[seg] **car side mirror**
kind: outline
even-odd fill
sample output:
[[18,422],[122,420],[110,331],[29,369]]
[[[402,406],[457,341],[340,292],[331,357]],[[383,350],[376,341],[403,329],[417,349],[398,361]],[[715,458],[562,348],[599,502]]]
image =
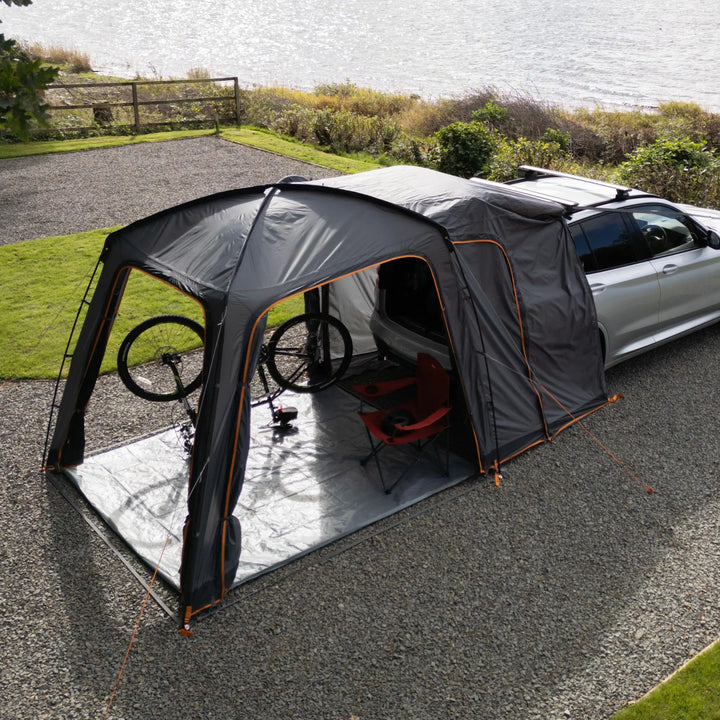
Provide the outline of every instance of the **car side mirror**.
[[707,241],[709,246],[714,249],[719,250],[720,248],[720,235],[714,231],[709,231]]

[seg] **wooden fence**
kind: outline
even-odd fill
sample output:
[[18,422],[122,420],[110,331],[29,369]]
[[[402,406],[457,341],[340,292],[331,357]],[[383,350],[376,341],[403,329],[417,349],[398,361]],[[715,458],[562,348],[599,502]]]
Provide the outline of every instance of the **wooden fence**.
[[[115,108],[132,108],[132,122],[122,124],[130,124],[138,133],[142,126],[173,123],[193,122],[188,119],[145,122],[141,121],[141,108],[146,106],[183,105],[195,103],[219,103],[228,105],[228,114],[238,125],[242,115],[239,82],[237,77],[202,78],[201,79],[107,82],[71,84],[55,84],[48,86],[50,102],[47,109],[52,113],[75,110],[92,110],[94,125],[82,127],[73,125],[72,129],[80,130],[112,125],[116,118]],[[161,86],[182,85],[193,88],[202,84],[213,84],[216,90],[231,89],[233,93],[221,94],[211,94],[189,97],[182,95],[170,97],[163,93],[162,96],[148,99],[140,99],[139,87],[148,86]],[[112,92],[109,88],[130,88],[131,99],[127,100],[112,99]],[[53,104],[52,100],[56,99],[59,95],[61,90],[71,97],[75,96],[75,101]],[[108,88],[107,99],[98,100],[98,90]],[[77,101],[77,96],[87,96],[92,88],[92,96]],[[218,84],[232,82],[232,88]]]

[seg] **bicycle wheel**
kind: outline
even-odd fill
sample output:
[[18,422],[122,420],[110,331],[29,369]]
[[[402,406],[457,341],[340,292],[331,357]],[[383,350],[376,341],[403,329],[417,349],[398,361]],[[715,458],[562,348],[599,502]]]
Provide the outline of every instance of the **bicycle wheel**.
[[271,376],[281,387],[299,392],[317,392],[326,388],[335,383],[347,371],[352,355],[352,340],[348,331],[340,321],[326,313],[304,313],[293,318],[280,325],[270,338],[267,347],[267,367]]
[[[199,387],[202,381],[202,352],[191,352],[204,342],[204,330],[200,324],[184,316],[172,315],[162,315],[145,320],[130,331],[121,344],[117,359],[119,376],[130,391],[144,399],[157,402],[177,400],[191,393]],[[177,379],[173,370],[177,370]]]

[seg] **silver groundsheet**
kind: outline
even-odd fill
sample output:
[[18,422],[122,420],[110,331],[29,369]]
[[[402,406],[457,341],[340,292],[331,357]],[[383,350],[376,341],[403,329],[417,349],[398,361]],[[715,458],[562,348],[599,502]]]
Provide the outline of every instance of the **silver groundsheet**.
[[[380,453],[380,460],[387,483],[406,473],[390,495],[384,493],[374,461],[362,466],[360,461],[371,449],[364,426],[358,416],[359,400],[336,386],[316,395],[283,394],[283,404],[295,406],[300,412],[290,432],[269,427],[270,410],[264,405],[252,411],[252,438],[243,488],[234,512],[242,527],[242,552],[234,584],[238,585],[417,502],[474,474],[473,464],[451,454],[448,472],[445,476],[445,457],[427,449],[418,456],[414,448],[404,447],[387,448]],[[159,574],[172,585],[178,588],[183,528],[187,510],[189,460],[175,428],[87,458],[82,466],[66,472],[93,507],[148,565],[159,568]]]

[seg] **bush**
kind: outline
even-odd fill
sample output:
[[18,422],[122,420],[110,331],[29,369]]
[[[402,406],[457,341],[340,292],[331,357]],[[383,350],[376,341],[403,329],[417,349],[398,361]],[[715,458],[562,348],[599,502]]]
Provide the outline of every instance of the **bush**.
[[539,140],[548,127],[561,127],[562,118],[560,111],[553,106],[522,95],[501,98],[500,102],[506,113],[504,119],[496,127],[511,139],[526,138],[530,140]]
[[619,175],[621,182],[677,202],[687,202],[701,205],[720,206],[720,160],[700,142],[695,142],[686,137],[681,139],[671,139],[663,138],[637,150],[620,166]]
[[659,127],[665,137],[679,138],[688,137],[693,141],[706,143],[709,148],[719,150],[720,146],[720,115],[707,112],[695,103],[680,102],[674,101],[661,104],[658,109]]
[[498,182],[503,182],[517,177],[517,168],[521,165],[530,165],[564,171],[568,171],[572,162],[569,152],[561,143],[550,140],[531,141],[525,138],[521,138],[515,141],[502,142],[487,167],[487,177]]
[[318,95],[332,96],[349,97],[355,95],[358,91],[358,86],[348,80],[343,83],[326,83],[318,85],[314,88],[313,92]]
[[588,111],[580,108],[574,115],[575,121],[594,133],[599,141],[594,154],[586,156],[591,160],[612,163],[619,163],[629,154],[641,147],[655,141],[658,137],[657,116],[652,114],[637,111],[629,112],[608,112],[600,110]]
[[472,112],[472,119],[479,122],[483,122],[495,127],[502,126],[508,115],[508,110],[497,104],[495,100],[490,100],[482,107]]
[[[267,128],[282,135],[293,137],[303,142],[314,142],[313,123],[315,112],[312,108],[305,107],[298,104],[292,104],[281,112],[274,113],[266,125]],[[260,126],[256,118],[253,125]]]
[[385,117],[396,116],[404,110],[413,106],[418,100],[417,96],[393,95],[368,89],[360,88],[350,82],[339,84],[330,84],[320,85],[315,88],[313,94],[306,94],[302,100],[302,104],[322,109],[342,110],[360,115]]
[[414,103],[404,108],[398,115],[398,122],[410,136],[433,137],[441,129],[455,122],[467,123],[473,121],[473,113],[494,100],[495,96],[492,91],[488,90],[460,98],[443,98],[433,101],[426,101],[416,98]]
[[433,139],[423,139],[413,138],[401,132],[390,147],[389,154],[396,163],[415,165],[427,167],[433,167],[438,164],[439,152],[437,141]]
[[187,78],[191,80],[208,80],[211,76],[209,70],[203,67],[195,67],[190,69],[187,73]]
[[244,92],[243,101],[245,113],[244,120],[247,124],[261,128],[270,129],[279,116],[286,112],[297,112],[297,108],[305,106],[301,101],[301,93],[283,88],[273,87],[257,87]]
[[438,169],[444,172],[468,178],[477,175],[483,175],[498,145],[499,140],[496,132],[489,128],[487,124],[476,121],[468,123],[456,122],[436,132],[439,154]]
[[377,116],[369,117],[342,110],[338,111],[326,109],[314,112],[312,123],[313,133],[317,144],[335,153],[352,153],[362,151],[367,151],[374,154],[384,153],[390,149],[393,142],[400,132],[399,126],[392,120]]

